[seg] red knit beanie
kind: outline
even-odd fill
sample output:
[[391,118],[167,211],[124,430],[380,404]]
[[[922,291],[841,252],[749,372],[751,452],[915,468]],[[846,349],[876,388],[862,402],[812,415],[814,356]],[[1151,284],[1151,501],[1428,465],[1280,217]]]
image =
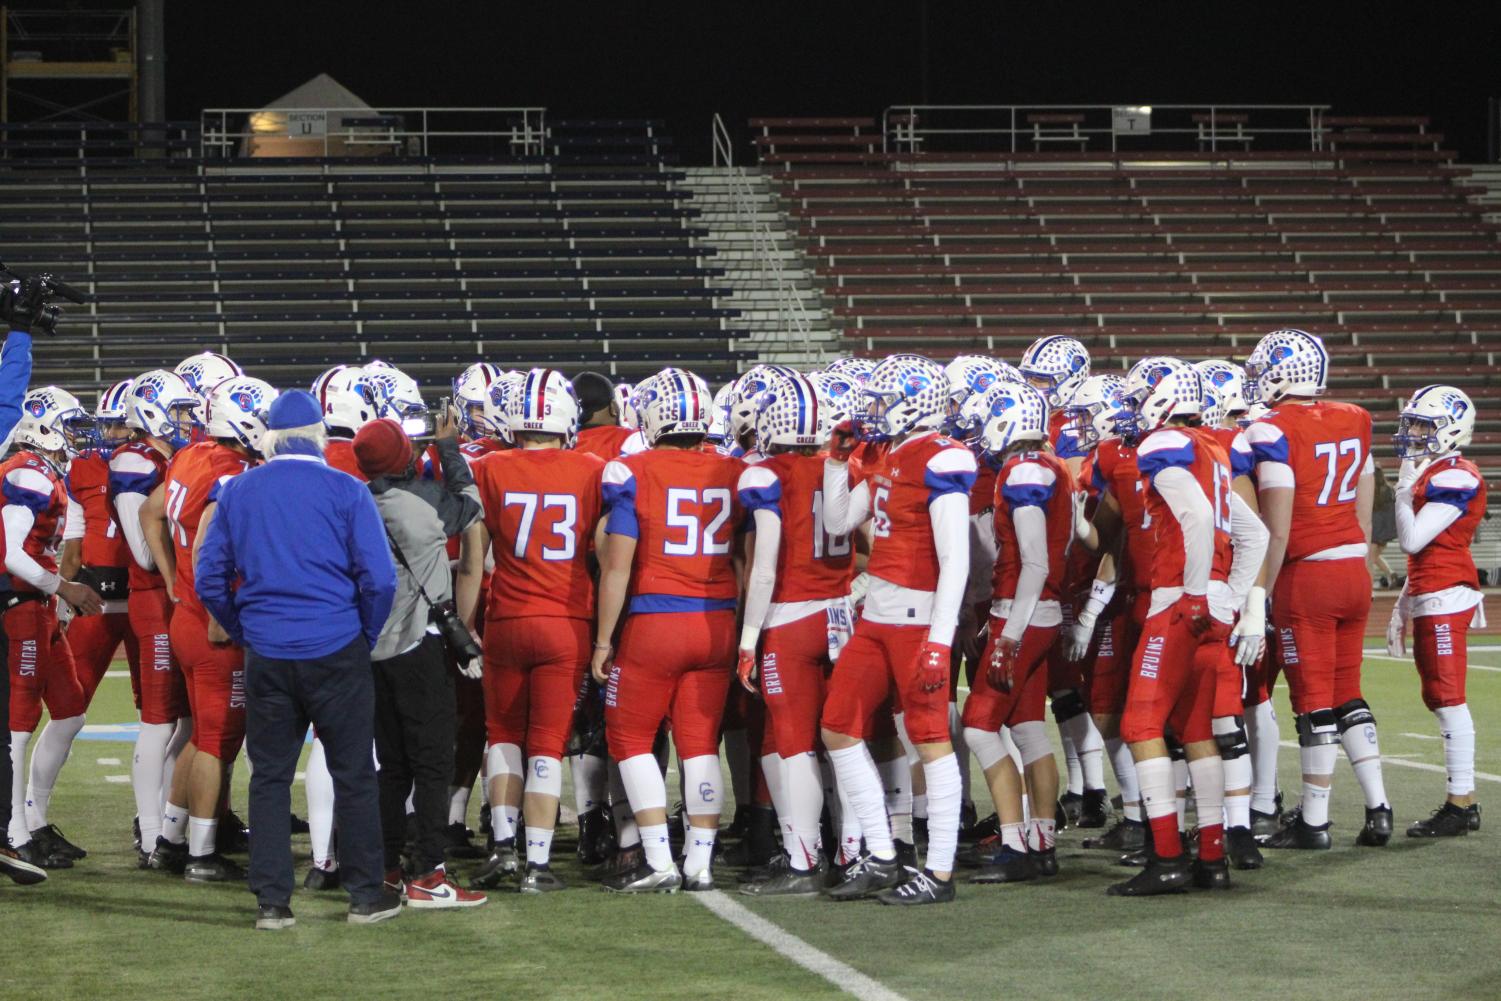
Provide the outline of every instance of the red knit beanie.
[[412,459],[412,447],[409,439],[399,424],[391,419],[378,419],[367,424],[356,433],[352,445],[356,461],[362,473],[370,479],[380,476],[399,476],[405,474]]

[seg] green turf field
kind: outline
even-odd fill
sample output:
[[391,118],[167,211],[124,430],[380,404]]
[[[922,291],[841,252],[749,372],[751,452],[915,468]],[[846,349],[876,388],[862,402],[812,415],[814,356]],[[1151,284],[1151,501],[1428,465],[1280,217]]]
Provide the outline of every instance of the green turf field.
[[[296,894],[297,928],[280,934],[253,932],[253,899],[243,888],[199,887],[132,868],[128,742],[80,740],[54,797],[53,819],[92,856],[38,888],[0,887],[0,998],[387,998],[775,998],[836,996],[840,989],[782,954],[808,945],[864,974],[865,980],[834,970],[828,975],[862,997],[967,999],[989,996],[1186,999],[1501,997],[1501,767],[1501,653],[1500,649],[1472,655],[1470,698],[1478,729],[1479,797],[1497,810],[1480,834],[1439,844],[1408,840],[1400,830],[1442,801],[1443,782],[1441,756],[1433,720],[1420,703],[1411,664],[1373,656],[1366,664],[1366,694],[1378,717],[1399,834],[1385,850],[1354,848],[1362,805],[1357,785],[1342,760],[1333,799],[1336,848],[1326,855],[1274,854],[1261,872],[1237,875],[1234,893],[1133,900],[1106,898],[1104,887],[1124,874],[1106,853],[1083,852],[1075,829],[1060,835],[1060,876],[1051,882],[1007,887],[962,887],[957,904],[913,911],[813,900],[752,902],[731,892],[726,899],[767,920],[782,952],[759,942],[688,895],[619,899],[585,882],[571,859],[571,830],[560,830],[560,872],[575,888],[539,899],[497,894],[477,912],[406,913],[397,921],[371,928],[347,926],[343,894]],[[105,680],[90,724],[129,722],[128,682]],[[1283,787],[1298,789],[1296,750],[1286,749],[1281,759]],[[1279,704],[1286,739],[1293,731],[1284,699]],[[244,809],[243,768],[234,802]]]

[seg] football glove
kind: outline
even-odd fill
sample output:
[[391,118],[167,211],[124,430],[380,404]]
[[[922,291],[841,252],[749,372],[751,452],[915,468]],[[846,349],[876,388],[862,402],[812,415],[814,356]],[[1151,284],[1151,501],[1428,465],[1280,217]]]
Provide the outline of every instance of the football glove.
[[753,693],[758,692],[757,679],[757,664],[754,650],[740,649],[738,653],[737,668],[737,674],[740,682],[745,689]]
[[483,671],[483,659],[480,657],[475,657],[459,663],[458,668],[459,672],[464,678],[477,681],[481,679]]
[[951,645],[935,643],[930,640],[924,642],[917,655],[916,666],[920,689],[924,692],[932,692],[946,686],[950,678]]
[[1008,692],[1012,689],[1019,645],[1018,641],[999,634],[995,640],[987,670],[987,679],[993,688],[1001,692]]
[[1401,462],[1398,475],[1394,487],[1396,493],[1410,493],[1413,486],[1427,464],[1427,460],[1415,460],[1405,457]]
[[1235,661],[1242,667],[1252,667],[1261,656],[1265,641],[1266,613],[1265,588],[1252,586],[1239,618],[1229,637],[1229,645],[1235,648]]
[[853,420],[846,420],[836,425],[832,430],[828,445],[829,458],[834,461],[843,463],[848,462],[858,442]]
[[1202,636],[1211,628],[1211,623],[1206,596],[1183,594],[1175,604],[1172,619],[1173,624],[1185,621],[1190,634],[1196,637]]
[[1074,493],[1072,508],[1075,536],[1082,541],[1086,541],[1092,536],[1092,521],[1087,512],[1088,495],[1086,491],[1080,490]]

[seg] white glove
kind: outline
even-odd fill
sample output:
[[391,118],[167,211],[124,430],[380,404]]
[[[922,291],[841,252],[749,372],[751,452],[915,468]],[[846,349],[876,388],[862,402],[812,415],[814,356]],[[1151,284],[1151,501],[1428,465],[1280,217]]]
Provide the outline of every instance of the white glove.
[[1414,483],[1428,463],[1428,459],[1417,461],[1405,457],[1401,462],[1397,479],[1394,488],[1396,493],[1410,493]]
[[1228,643],[1235,649],[1235,662],[1243,668],[1253,666],[1262,654],[1265,641],[1266,592],[1264,587],[1253,586],[1250,590],[1239,618],[1229,637]]
[[1077,538],[1081,540],[1087,540],[1092,532],[1092,523],[1087,513],[1087,505],[1088,495],[1086,491],[1080,490],[1073,494],[1073,505],[1074,531]]
[[460,664],[458,668],[460,674],[467,679],[472,680],[480,680],[483,672],[483,661],[482,657],[476,657]]
[[65,630],[77,613],[71,605],[65,600],[60,599],[55,602],[56,608],[56,615],[60,627]]
[[1082,660],[1085,656],[1094,633],[1095,617],[1086,612],[1081,614],[1078,619],[1070,628],[1065,638],[1064,654],[1069,662],[1077,662]]
[[1406,622],[1402,617],[1398,609],[1394,608],[1386,631],[1386,649],[1389,656],[1396,657],[1406,657],[1405,643]]

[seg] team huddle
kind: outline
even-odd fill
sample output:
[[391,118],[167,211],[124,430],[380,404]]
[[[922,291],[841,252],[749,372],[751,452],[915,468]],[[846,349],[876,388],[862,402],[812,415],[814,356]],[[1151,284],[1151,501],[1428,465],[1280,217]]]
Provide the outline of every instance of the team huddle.
[[[438,422],[458,421],[484,516],[451,545],[452,559],[484,553],[483,585],[456,592],[458,614],[480,639],[483,663],[460,665],[458,743],[450,820],[462,858],[470,790],[479,774],[487,845],[470,885],[428,905],[461,906],[502,885],[536,894],[564,888],[549,862],[568,762],[583,858],[608,890],[625,893],[713,889],[715,865],[744,867],[741,892],[915,905],[953,900],[960,868],[975,885],[1043,880],[1059,872],[1054,840],[1061,824],[1100,829],[1084,846],[1116,853],[1129,873],[1107,891],[1124,897],[1230,887],[1230,871],[1263,867],[1266,849],[1329,849],[1331,783],[1341,747],[1354,769],[1366,810],[1356,843],[1379,848],[1394,832],[1373,714],[1360,692],[1375,472],[1369,412],[1325,397],[1330,357],[1317,336],[1281,329],[1262,338],[1245,364],[1148,356],[1121,373],[1093,374],[1085,345],[1062,335],[1036,340],[1015,366],[991,357],[841,359],[816,372],[759,364],[715,394],[697,374],[671,367],[632,386],[477,362],[458,377]],[[105,389],[92,413],[56,386],[31,390],[0,476],[11,601],[3,616],[11,662],[12,856],[44,868],[69,868],[87,855],[48,821],[49,801],[95,692],[123,643],[140,720],[132,767],[140,866],[204,883],[238,880],[246,830],[227,805],[231,771],[245,737],[244,657],[195,594],[193,566],[224,482],[256,464],[275,388],[207,352]],[[1439,722],[1447,774],[1446,802],[1406,834],[1446,838],[1476,830],[1474,725],[1465,701],[1466,630],[1484,618],[1470,543],[1487,504],[1484,477],[1462,453],[1476,426],[1472,401],[1457,387],[1424,386],[1401,409],[1395,522],[1410,569],[1386,635],[1394,656],[1412,644],[1424,702]],[[327,464],[362,479],[352,440],[370,422],[390,419],[419,441],[434,425],[415,380],[378,362],[332,368],[312,385],[328,431]],[[316,740],[306,771],[314,889],[338,886],[332,783]],[[1288,682],[1302,771],[1301,803],[1284,811],[1276,774],[1280,733],[1270,697],[1279,674]],[[995,812],[980,820],[970,796],[971,762],[977,763]],[[720,846],[721,805],[733,791],[735,846]],[[1050,707],[1067,766],[1060,771],[1045,717]],[[443,476],[430,451],[416,475]],[[387,887],[414,892],[398,867]]]

